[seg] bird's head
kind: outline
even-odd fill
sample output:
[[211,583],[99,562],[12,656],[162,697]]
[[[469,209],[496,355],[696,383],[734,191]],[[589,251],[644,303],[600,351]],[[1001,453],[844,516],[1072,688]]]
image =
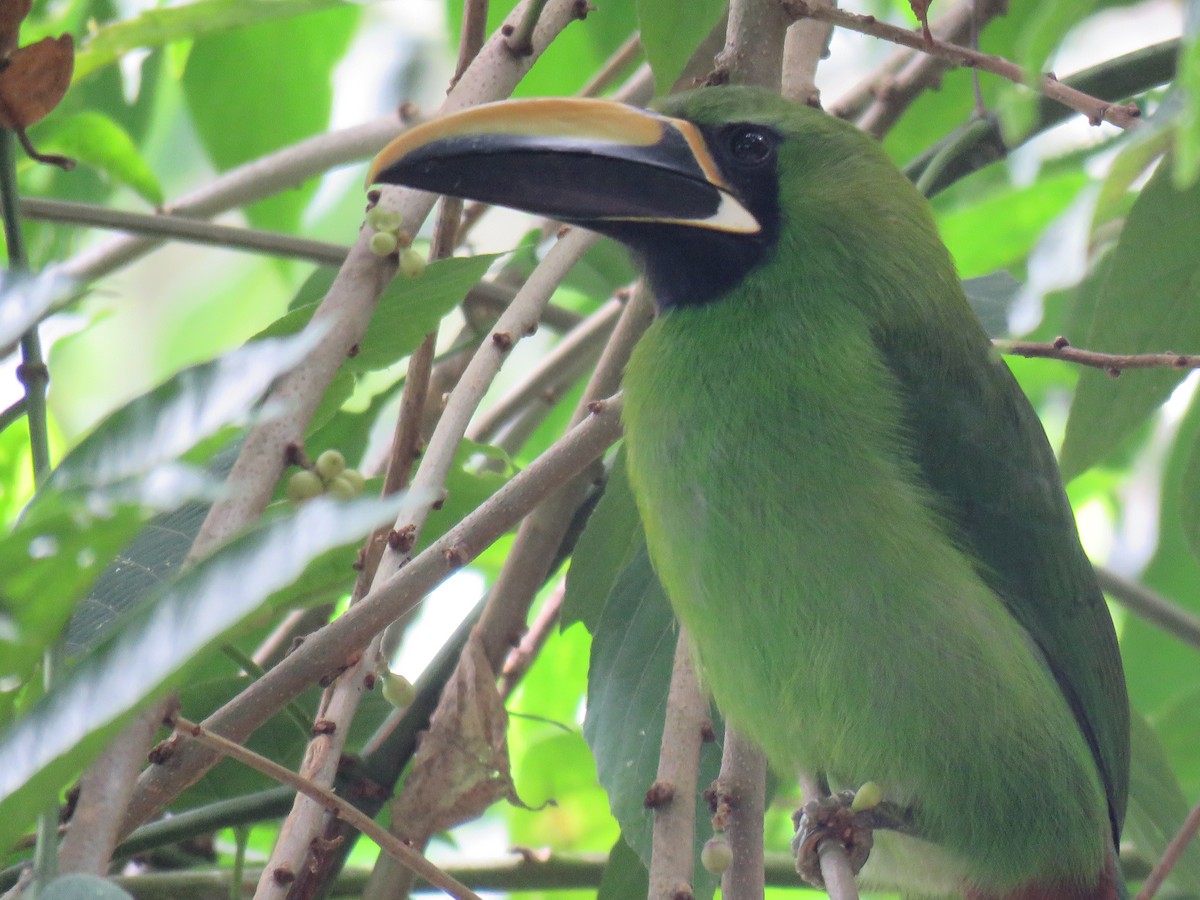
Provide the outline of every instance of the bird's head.
[[723,87],[702,89],[662,100],[653,111],[592,99],[530,99],[482,105],[413,128],[388,145],[372,162],[367,183],[396,184],[515,208],[589,228],[626,244],[641,261],[661,309],[701,304],[716,300],[771,259],[781,246],[800,255],[819,236],[851,255],[859,252],[856,235],[869,234],[890,216],[887,195],[898,188],[908,203],[897,208],[908,214],[912,189],[871,140],[847,124],[757,88]]

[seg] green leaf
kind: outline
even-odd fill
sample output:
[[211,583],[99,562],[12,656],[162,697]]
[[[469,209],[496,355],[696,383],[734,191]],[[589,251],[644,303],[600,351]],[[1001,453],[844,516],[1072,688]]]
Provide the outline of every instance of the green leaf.
[[582,622],[590,632],[595,633],[606,602],[620,573],[646,545],[640,518],[628,480],[623,448],[615,457],[602,495],[590,517],[573,553],[567,576],[561,619],[563,629],[576,622]]
[[43,152],[57,152],[94,167],[115,183],[126,185],[153,206],[158,207],[165,202],[161,184],[125,129],[112,119],[99,112],[87,111],[56,122],[57,127],[43,139],[39,139]]
[[[504,254],[485,254],[469,257],[453,257],[431,263],[420,277],[413,279],[397,276],[388,286],[381,297],[367,333],[355,354],[346,360],[346,370],[358,373],[383,369],[399,361],[416,349],[427,333],[435,329],[439,321],[459,304],[468,292],[483,276],[494,261]],[[319,304],[318,300],[295,307],[257,334],[255,340],[299,332],[308,323]],[[301,291],[313,290],[314,275]]]
[[[625,838],[648,867],[650,861],[652,817],[644,807],[645,792],[656,776],[668,692],[678,632],[672,611],[643,547],[619,575],[597,623],[592,644],[584,734],[596,760],[597,773]],[[706,787],[719,773],[721,750],[716,742],[703,744],[698,785]],[[696,840],[695,897],[711,898],[718,881],[697,862],[704,838]],[[696,799],[698,822],[710,815],[699,790]]]
[[486,254],[469,257],[455,257],[438,261],[428,266],[422,275],[414,279],[399,276],[393,280],[384,293],[357,354],[346,361],[351,371],[362,372],[386,368],[411,353],[442,318],[462,302],[467,293],[486,273],[491,264],[503,254]]
[[637,15],[642,45],[654,76],[656,94],[662,95],[669,93],[696,49],[714,27],[727,6],[726,0],[699,0],[689,3],[680,3],[673,0],[637,0]]
[[[156,493],[157,482],[149,477],[164,467],[170,468],[183,454],[227,426],[247,422],[248,415],[277,376],[299,363],[315,344],[320,334],[309,332],[295,337],[250,343],[215,360],[181,371],[158,387],[108,416],[58,467],[47,484],[58,490],[85,489],[131,483],[142,500],[153,506],[161,506],[164,498]],[[167,497],[167,506],[178,505]]]
[[[1188,805],[1156,734],[1141,716],[1134,712],[1131,719],[1131,761],[1129,806],[1122,834],[1122,844],[1130,841],[1142,857],[1155,861],[1160,859],[1168,844],[1188,814]],[[1189,896],[1200,894],[1200,846],[1193,841],[1176,863],[1166,885]]]
[[[1031,248],[1049,224],[1066,209],[1088,181],[1087,175],[1076,168],[1054,176],[1040,178],[1027,188],[1016,190],[1004,188],[969,206],[939,215],[939,230],[962,276],[975,276],[1014,264],[1023,263]],[[1005,227],[995,227],[1002,221]]]
[[181,575],[127,621],[122,629],[78,664],[24,716],[0,733],[0,757],[7,762],[0,772],[0,846],[10,846],[45,806],[48,798],[56,795],[140,705],[164,688],[181,683],[186,665],[221,643],[245,619],[302,576],[311,561],[337,547],[354,545],[375,527],[394,519],[408,499],[394,497],[381,500],[363,499],[344,505],[322,498],[309,502],[294,515],[254,527]]
[[1006,271],[998,271],[987,275],[962,280],[962,287],[969,303],[991,338],[1003,338],[1009,336],[1009,314],[1022,285]]
[[0,679],[24,684],[35,671],[44,651],[54,643],[83,595],[121,547],[139,530],[144,516],[136,507],[89,502],[81,498],[66,498],[56,494],[42,494],[17,527],[0,541]]
[[0,356],[5,356],[13,350],[17,341],[53,307],[71,294],[74,285],[71,281],[55,269],[49,269],[35,275],[9,270],[0,271]]
[[1175,84],[1184,99],[1175,123],[1175,167],[1173,172],[1175,185],[1182,190],[1200,178],[1200,6],[1195,1],[1185,4],[1184,42],[1179,55]]
[[[332,102],[331,70],[344,53],[359,18],[359,7],[341,4],[319,12],[250,25],[197,40],[190,53],[182,83],[184,95],[202,144],[217,168],[224,171],[327,129]],[[248,207],[245,212],[255,226],[291,232],[297,229],[301,214],[317,187],[314,179]]]
[[[1200,344],[1200,305],[1195,301],[1200,289],[1200,256],[1195,253],[1194,238],[1200,231],[1200,183],[1180,192],[1172,184],[1169,164],[1158,168],[1132,208],[1112,258],[1109,278],[1099,288],[1094,317],[1085,346],[1090,350],[1126,354],[1186,350]],[[1143,424],[1178,384],[1185,373],[1173,369],[1131,370],[1115,380],[1099,370],[1089,369],[1081,373],[1067,423],[1061,458],[1063,477],[1068,480],[1106,457]]]
[[626,900],[637,897],[647,896],[649,888],[647,868],[622,835],[613,846],[603,873],[596,900]]
[[78,82],[100,69],[116,62],[126,53],[134,49],[160,47],[175,41],[215,34],[235,28],[342,5],[345,0],[198,0],[190,3],[146,10],[134,18],[115,22],[99,29],[89,37],[81,50],[76,54],[72,82]]

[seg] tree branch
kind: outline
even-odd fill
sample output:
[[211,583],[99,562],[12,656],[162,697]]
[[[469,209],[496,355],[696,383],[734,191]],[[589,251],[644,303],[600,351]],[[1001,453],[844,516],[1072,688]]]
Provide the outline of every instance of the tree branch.
[[713,818],[714,829],[725,832],[733,858],[729,869],[722,875],[722,900],[758,900],[764,894],[764,821],[767,762],[762,750],[727,726],[720,773],[716,786],[717,811]]
[[1156,864],[1137,895],[1137,900],[1152,900],[1182,856],[1187,847],[1200,831],[1200,804],[1196,804],[1192,809]]
[[1098,565],[1095,569],[1100,588],[1108,595],[1135,614],[1171,635],[1200,650],[1200,619],[1142,585],[1129,580],[1104,567]]
[[[821,109],[820,93],[815,80],[820,61],[828,55],[832,26],[812,19],[805,19],[791,23],[785,34],[781,93],[788,100]],[[812,0],[817,3],[836,5],[835,0]]]
[[484,443],[491,441],[504,423],[520,413],[523,408],[568,375],[578,377],[580,373],[590,367],[615,325],[625,305],[620,299],[613,299],[604,304],[570,332],[535,366],[495,404],[476,417],[467,433],[471,440]]
[[[857,123],[861,130],[881,139],[909,107],[925,90],[936,87],[940,84],[943,73],[953,65],[947,59],[925,53],[914,52],[894,77],[888,77],[873,85],[873,99]],[[991,19],[1005,11],[1008,0],[963,0],[930,26],[937,40],[957,45],[970,36],[973,25],[979,29]]]
[[1049,343],[1003,340],[996,340],[992,343],[1001,353],[1029,358],[1054,359],[1103,370],[1111,377],[1116,378],[1126,369],[1167,368],[1185,370],[1200,368],[1200,355],[1191,355],[1168,352],[1126,355],[1105,353],[1072,347],[1066,338],[1061,336]]
[[689,653],[686,632],[681,628],[678,637],[668,698],[656,780],[647,793],[646,805],[653,810],[652,856],[649,874],[649,897],[656,899],[682,896],[691,890],[694,870],[695,814],[699,760],[704,727],[709,715]]
[[724,48],[716,57],[716,69],[710,79],[712,83],[730,82],[736,84],[757,85],[777,93],[780,88],[785,36],[789,23],[788,15],[778,0],[731,0]]
[[[173,723],[177,734],[191,738],[215,752],[238,761],[257,771],[296,790],[320,804],[332,814],[344,819],[375,841],[381,849],[432,884],[459,900],[481,900],[478,895],[454,879],[379,826],[344,799],[258,754],[205,728],[182,717],[177,717]],[[277,868],[271,875],[278,881],[284,876]]]
[[[375,633],[411,608],[435,586],[492,543],[540,501],[587,466],[620,436],[620,400],[616,398],[592,404],[592,416],[558,442],[402,569],[392,573],[361,602],[311,636],[283,661],[206,719],[204,726],[236,741],[243,741],[296,695],[334,670],[348,657],[368,644]],[[168,761],[144,771],[124,821],[126,832],[157,812],[216,763],[218,757],[202,748],[180,747]]]
[[783,0],[783,6],[797,18],[813,18],[940,57],[954,64],[983,70],[1039,91],[1046,96],[1085,115],[1093,126],[1105,121],[1125,129],[1136,127],[1140,122],[1140,110],[1134,105],[1111,104],[1070,87],[1051,76],[1040,75],[1031,84],[1024,70],[1016,64],[997,56],[986,54],[937,40],[927,43],[919,31],[908,30],[882,22],[872,16],[863,16],[830,7],[824,7],[801,0]]

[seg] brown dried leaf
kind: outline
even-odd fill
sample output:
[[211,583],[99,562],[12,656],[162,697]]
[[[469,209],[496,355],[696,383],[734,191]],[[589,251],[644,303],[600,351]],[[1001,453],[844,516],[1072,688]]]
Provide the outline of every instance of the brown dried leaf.
[[503,798],[522,806],[512,782],[506,741],[507,713],[495,684],[496,679],[479,640],[473,636],[466,645],[453,679],[447,684],[427,732],[421,740],[402,791],[393,804],[393,832],[418,843],[435,833],[479,816],[496,801]]
[[17,47],[20,24],[30,11],[32,0],[0,0],[0,61],[8,57]]
[[47,37],[34,44],[19,48],[12,53],[9,64],[0,74],[0,126],[15,130],[26,128],[42,119],[58,105],[69,86],[73,69],[73,40],[69,34],[57,38]]

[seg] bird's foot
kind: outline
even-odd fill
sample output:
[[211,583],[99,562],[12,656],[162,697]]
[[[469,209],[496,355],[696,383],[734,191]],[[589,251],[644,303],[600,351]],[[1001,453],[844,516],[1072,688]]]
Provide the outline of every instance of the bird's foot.
[[873,845],[873,832],[880,828],[904,830],[906,818],[896,805],[880,799],[878,786],[870,781],[857,791],[844,791],[806,802],[793,816],[796,833],[791,845],[797,869],[805,881],[820,889],[825,888],[818,847],[825,841],[833,841],[840,845],[846,854],[853,873],[857,875],[867,860]]

